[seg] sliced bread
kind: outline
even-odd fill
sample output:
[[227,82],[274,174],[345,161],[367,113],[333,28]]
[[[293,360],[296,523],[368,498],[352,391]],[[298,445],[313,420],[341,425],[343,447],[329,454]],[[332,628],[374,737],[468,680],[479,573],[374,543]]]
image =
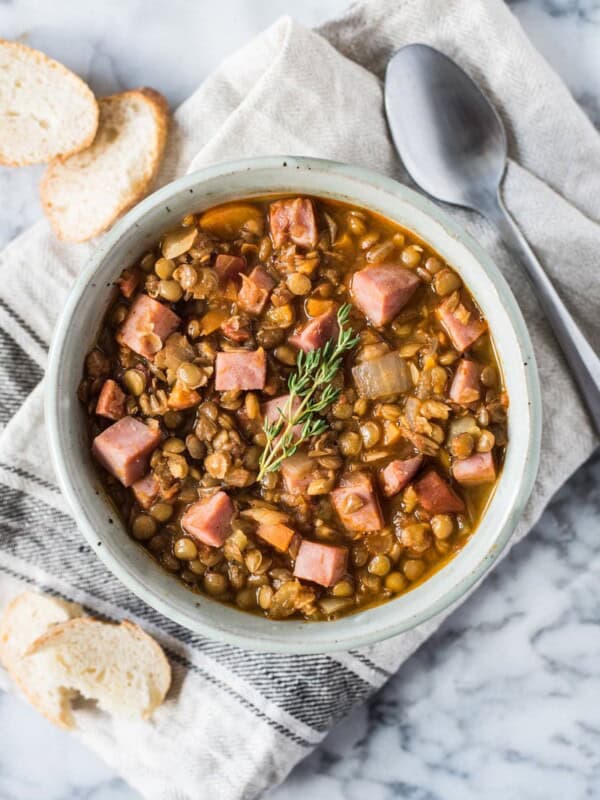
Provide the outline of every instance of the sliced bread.
[[49,631],[52,626],[83,615],[83,610],[79,605],[41,594],[26,591],[11,601],[0,619],[0,662],[5,668],[33,705],[39,708],[42,704],[47,711],[46,715],[54,722],[63,727],[69,727],[72,723],[68,694],[64,692],[59,685],[44,685],[43,662],[25,657],[29,647],[41,636]]
[[171,684],[171,671],[169,663],[160,646],[136,625],[127,621],[116,624],[106,623],[90,618],[78,618],[53,626],[31,645],[24,660],[40,660],[44,667],[43,686],[47,694],[37,693],[41,701],[36,708],[50,718],[55,716],[54,693],[59,690],[69,697],[75,691],[87,699],[97,700],[98,707],[116,716],[148,718],[163,701]]
[[93,140],[98,126],[98,105],[90,88],[78,77],[64,66],[41,53],[20,43],[0,39],[0,160],[0,164],[19,166],[50,161],[55,158],[68,156],[89,146]]
[[120,214],[129,209],[147,193],[156,176],[165,146],[168,127],[168,105],[163,96],[151,89],[136,89],[100,99],[100,120],[96,138],[89,148],[66,159],[51,162],[41,183],[42,205],[59,239],[77,242],[90,239],[108,228]]

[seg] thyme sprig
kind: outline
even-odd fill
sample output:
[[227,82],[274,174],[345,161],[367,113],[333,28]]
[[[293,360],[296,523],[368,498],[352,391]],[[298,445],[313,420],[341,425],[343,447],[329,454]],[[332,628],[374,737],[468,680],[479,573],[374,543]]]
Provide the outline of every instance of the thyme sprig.
[[[330,340],[321,348],[306,352],[300,351],[297,358],[296,369],[288,378],[289,398],[283,409],[279,409],[280,418],[271,422],[265,419],[263,427],[267,440],[260,459],[257,481],[261,481],[266,474],[277,469],[283,460],[293,455],[306,440],[323,433],[327,430],[327,422],[320,414],[336,401],[341,390],[332,383],[341,366],[344,355],[357,344],[359,337],[347,324],[351,309],[350,304],[343,304],[337,314],[339,329],[337,340]],[[302,426],[299,433],[293,430],[298,426]],[[301,402],[294,409],[299,398]]]

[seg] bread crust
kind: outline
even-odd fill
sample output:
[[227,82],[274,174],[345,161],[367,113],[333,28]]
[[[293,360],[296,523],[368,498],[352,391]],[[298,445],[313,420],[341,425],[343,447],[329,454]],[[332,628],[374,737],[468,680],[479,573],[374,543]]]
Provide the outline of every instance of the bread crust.
[[88,241],[111,227],[115,220],[131,208],[148,193],[156,178],[162,159],[168,134],[169,122],[169,107],[166,98],[155,90],[148,87],[141,87],[105,97],[99,100],[100,105],[135,97],[142,99],[150,108],[156,127],[155,139],[151,146],[150,155],[152,166],[148,174],[131,185],[127,196],[122,202],[115,204],[112,215],[104,219],[90,232],[77,236],[71,235],[62,229],[60,220],[54,212],[52,205],[52,183],[55,177],[55,170],[67,160],[62,158],[51,161],[42,179],[40,186],[40,196],[43,209],[58,239],[65,241],[78,242]]
[[153,670],[159,674],[159,694],[154,700],[153,705],[142,714],[142,718],[148,718],[164,700],[171,684],[172,677],[170,664],[164,652],[158,643],[135,623],[125,620],[118,623],[100,621],[90,617],[77,617],[54,625],[44,634],[34,641],[26,651],[26,656],[30,656],[40,652],[47,647],[56,646],[64,635],[78,629],[94,628],[98,626],[109,626],[127,631],[133,638],[149,647],[152,652],[152,658]]
[[[50,680],[44,687],[34,685],[35,673],[28,672],[25,666],[25,659],[40,653],[46,648],[59,647],[63,638],[75,633],[96,638],[108,626],[124,634],[123,648],[129,648],[143,645],[143,661],[146,665],[147,675],[151,674],[155,679],[147,684],[151,690],[148,707],[141,713],[144,718],[149,717],[163,701],[171,685],[171,666],[159,644],[136,624],[124,619],[121,623],[106,622],[83,616],[84,611],[78,604],[45,595],[39,597],[60,605],[71,618],[49,624],[46,630],[21,650],[19,639],[16,644],[17,653],[10,654],[8,645],[14,635],[18,635],[16,629],[12,629],[13,624],[19,624],[19,616],[23,610],[31,615],[33,609],[31,602],[36,593],[26,592],[14,598],[6,607],[0,619],[0,660],[13,680],[33,707],[53,724],[65,729],[76,727],[70,704],[73,694],[66,680],[64,686],[57,681],[55,686]],[[55,689],[59,694],[58,710],[52,708],[47,699]]]
[[10,157],[2,151],[0,143],[0,165],[12,167],[18,167],[41,163],[48,163],[52,160],[57,159],[62,160],[89,147],[94,140],[99,122],[99,106],[91,89],[80,77],[59,62],[47,56],[40,51],[21,43],[0,38],[0,48],[23,54],[32,59],[36,65],[41,65],[54,71],[62,78],[66,78],[88,99],[93,116],[93,123],[90,129],[77,145],[68,151],[58,153],[50,159],[29,159],[24,156],[16,159]]
[[[33,592],[24,592],[11,600],[4,610],[0,619],[0,661],[13,681],[34,708],[52,723],[63,729],[72,729],[74,724],[69,705],[61,704],[61,713],[57,716],[50,714],[44,707],[39,694],[24,680],[24,676],[19,670],[21,659],[28,652],[29,648],[17,659],[13,661],[9,658],[2,645],[6,637],[10,637],[10,625],[13,617],[21,605],[25,605],[30,602]],[[65,609],[72,619],[85,612],[79,604],[64,600],[60,598],[52,597],[53,601]]]

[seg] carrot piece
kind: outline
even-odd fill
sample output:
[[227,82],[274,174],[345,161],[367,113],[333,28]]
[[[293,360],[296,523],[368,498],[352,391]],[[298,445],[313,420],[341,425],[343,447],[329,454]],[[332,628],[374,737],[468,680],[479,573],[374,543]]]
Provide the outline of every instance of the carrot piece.
[[258,526],[257,533],[259,537],[279,551],[283,552],[287,551],[295,534],[294,530],[283,524],[266,524]]
[[238,287],[234,281],[228,281],[228,282],[223,294],[224,299],[230,302],[236,302],[238,299]]
[[204,336],[211,334],[219,329],[221,325],[228,317],[228,313],[222,310],[210,310],[202,316],[200,334]]
[[198,404],[201,399],[200,394],[194,390],[189,389],[181,382],[177,380],[168,398],[167,403],[170,409],[177,410],[183,410],[191,408]]
[[312,297],[307,300],[305,305],[307,313],[312,317],[318,317],[335,308],[335,303],[331,300],[325,300]]

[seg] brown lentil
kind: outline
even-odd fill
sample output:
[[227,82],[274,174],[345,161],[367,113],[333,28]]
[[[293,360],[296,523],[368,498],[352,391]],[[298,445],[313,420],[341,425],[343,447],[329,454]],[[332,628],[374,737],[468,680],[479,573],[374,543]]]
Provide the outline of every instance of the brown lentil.
[[174,546],[174,553],[177,558],[188,561],[194,561],[197,557],[198,552],[196,545],[192,539],[185,537],[176,540]]
[[223,594],[227,590],[228,586],[227,578],[222,574],[215,572],[207,572],[204,577],[203,586],[204,590],[209,594],[213,596],[217,596]]
[[407,581],[404,575],[399,572],[395,571],[390,573],[385,577],[384,585],[386,589],[394,593],[398,593],[403,592],[407,585]]
[[146,540],[151,538],[155,533],[157,529],[157,525],[154,519],[150,516],[146,514],[139,514],[134,519],[132,525],[132,533],[135,538],[139,540]]
[[159,502],[150,507],[149,512],[153,518],[163,523],[168,521],[171,517],[173,513],[173,506],[165,502]]
[[123,380],[125,387],[129,393],[137,397],[143,393],[146,385],[146,381],[144,376],[140,370],[134,369],[129,369],[124,373]]

